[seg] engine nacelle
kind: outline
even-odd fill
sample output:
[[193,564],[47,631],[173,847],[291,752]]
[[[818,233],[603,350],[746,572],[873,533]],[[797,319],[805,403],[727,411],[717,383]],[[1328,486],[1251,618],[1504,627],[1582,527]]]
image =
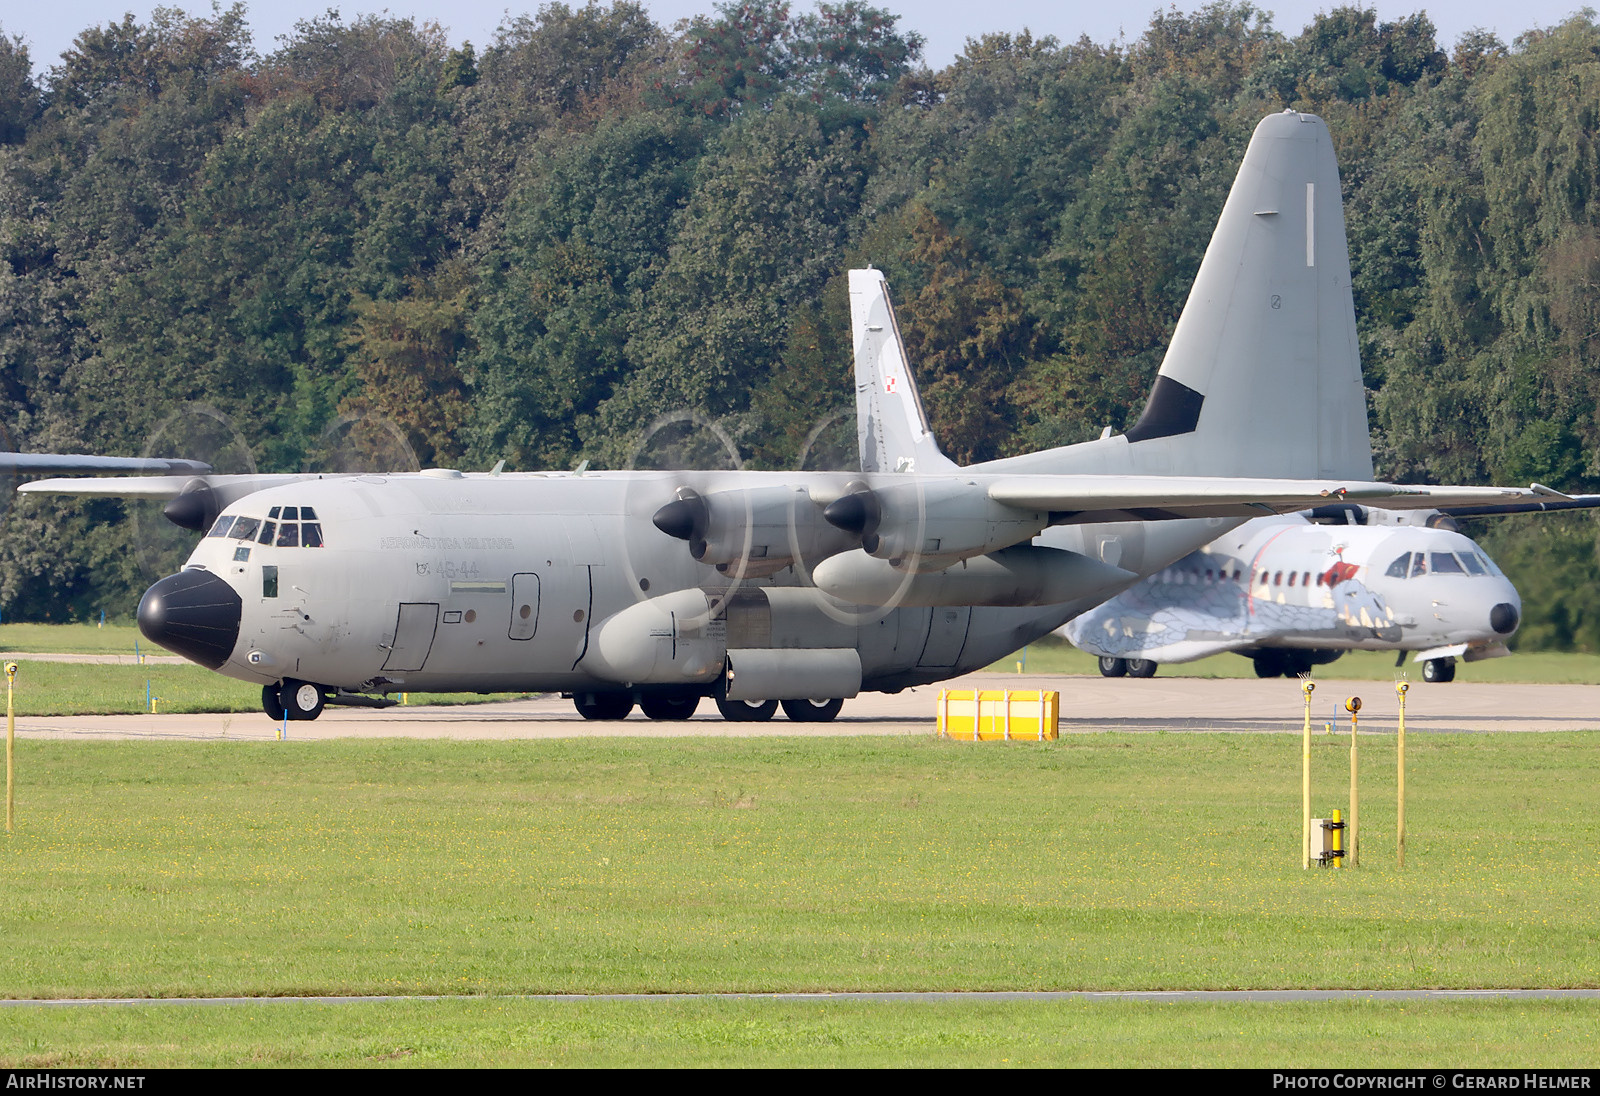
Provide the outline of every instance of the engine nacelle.
[[859,694],[862,677],[862,666],[858,651],[853,648],[808,650],[784,649],[729,649],[725,693],[728,700],[813,699],[851,698]]
[[690,488],[679,488],[676,499],[656,512],[653,523],[666,534],[688,541],[692,557],[734,577],[758,577],[772,574],[798,561],[808,567],[823,559],[856,546],[856,537],[830,524],[803,488],[773,486],[746,490],[720,491],[702,495]]
[[777,662],[788,657],[795,666],[818,664],[817,673],[839,672],[839,662],[813,657],[818,650],[847,650],[856,663],[855,682],[851,692],[810,692],[815,674],[786,682],[760,677],[764,687],[776,690],[759,699],[794,699],[853,695],[860,682],[860,664],[856,649],[858,634],[855,625],[824,608],[825,595],[814,588],[740,588],[733,591],[683,590],[642,601],[605,619],[594,630],[582,666],[599,677],[622,684],[714,685],[731,652],[780,651]]
[[1035,606],[1052,605],[1116,591],[1136,581],[1136,574],[1077,553],[1021,544],[991,554],[969,558],[937,572],[906,573],[895,569],[891,562],[856,552],[833,557],[816,567],[812,576],[819,589],[839,599],[865,605],[950,606]]
[[940,571],[961,560],[991,553],[1032,539],[1048,525],[1049,515],[1044,511],[1028,511],[997,503],[976,482],[955,478],[906,477],[897,482],[854,483],[850,491],[823,510],[827,520],[843,530],[857,534],[867,555],[887,561],[898,571],[916,573]]

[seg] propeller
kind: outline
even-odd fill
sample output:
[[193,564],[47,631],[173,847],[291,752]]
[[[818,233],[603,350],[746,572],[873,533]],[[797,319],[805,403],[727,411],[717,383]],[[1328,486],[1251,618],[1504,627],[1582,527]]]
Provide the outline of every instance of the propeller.
[[371,474],[421,471],[421,464],[403,429],[391,419],[374,410],[337,416],[323,431],[307,455],[304,471],[331,474]]
[[[206,479],[198,476],[189,481],[181,495],[163,504],[155,502],[129,502],[137,554],[141,572],[151,581],[177,571],[194,546],[194,533],[210,529],[220,508]],[[146,458],[176,453],[208,464],[215,474],[256,474],[257,466],[249,444],[229,416],[212,405],[190,401],[175,407],[149,435],[143,454]]]

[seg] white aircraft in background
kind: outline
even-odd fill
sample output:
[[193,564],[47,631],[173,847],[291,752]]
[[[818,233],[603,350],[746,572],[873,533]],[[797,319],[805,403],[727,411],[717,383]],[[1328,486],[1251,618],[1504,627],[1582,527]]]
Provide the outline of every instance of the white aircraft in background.
[[[586,718],[621,719],[637,704],[652,718],[685,719],[709,695],[729,719],[768,719],[780,703],[791,719],[831,719],[860,690],[896,691],[985,667],[1259,514],[1292,512],[1337,500],[1406,509],[1527,499],[1526,490],[1388,485],[1373,480],[1337,168],[1327,127],[1315,116],[1284,111],[1257,126],[1140,421],[1125,434],[963,468],[933,459],[907,416],[893,438],[863,438],[863,472],[655,471],[466,474],[446,468],[383,476],[168,476],[116,481],[60,479],[24,485],[23,491],[165,499],[174,522],[206,533],[182,570],[153,584],[139,606],[145,637],[223,674],[263,686],[263,708],[275,718],[315,719],[327,703],[386,704],[389,692],[560,690]],[[867,270],[850,276],[856,354],[907,374],[881,274]]]
[[1554,497],[1539,502],[1400,513],[1351,505],[1324,506],[1301,514],[1252,520],[1073,620],[1061,630],[1077,647],[1097,656],[1103,676],[1152,677],[1160,663],[1182,663],[1229,651],[1251,657],[1259,677],[1294,676],[1355,650],[1414,652],[1427,682],[1452,681],[1458,659],[1467,662],[1510,654],[1504,643],[1520,624],[1521,604],[1515,588],[1483,550],[1455,529],[1453,517],[1600,507],[1600,496]]

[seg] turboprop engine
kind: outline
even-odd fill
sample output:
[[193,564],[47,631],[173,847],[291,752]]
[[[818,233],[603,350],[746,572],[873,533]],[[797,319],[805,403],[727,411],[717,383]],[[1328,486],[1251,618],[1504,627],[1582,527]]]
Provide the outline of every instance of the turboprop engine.
[[856,546],[856,537],[831,525],[803,487],[772,486],[745,490],[718,491],[702,495],[691,488],[679,487],[675,500],[660,508],[653,516],[653,524],[665,534],[688,542],[692,557],[734,577],[768,576],[798,561],[809,564]]
[[896,571],[916,573],[941,571],[962,560],[984,555],[1033,539],[1049,522],[1048,511],[1022,509],[994,501],[974,481],[907,477],[906,481],[884,485],[856,483],[822,511],[827,522],[860,538],[859,544],[869,556],[887,561]]
[[717,686],[719,676],[727,675],[718,691],[731,700],[820,699],[855,696],[860,690],[862,671],[855,626],[824,607],[824,594],[812,588],[744,588],[731,591],[688,589],[641,601],[603,620],[593,632],[582,666],[598,676],[625,685]]

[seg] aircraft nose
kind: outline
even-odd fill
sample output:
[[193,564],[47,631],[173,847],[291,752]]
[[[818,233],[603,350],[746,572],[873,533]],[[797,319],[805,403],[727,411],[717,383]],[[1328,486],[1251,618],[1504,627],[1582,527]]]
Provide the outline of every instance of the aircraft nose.
[[1520,616],[1518,608],[1512,604],[1503,602],[1495,605],[1490,612],[1490,623],[1495,632],[1502,635],[1508,635],[1515,631],[1518,626]]
[[210,669],[218,669],[231,655],[238,638],[242,612],[242,600],[227,582],[207,570],[191,569],[161,579],[146,591],[138,610],[138,625],[145,638]]

